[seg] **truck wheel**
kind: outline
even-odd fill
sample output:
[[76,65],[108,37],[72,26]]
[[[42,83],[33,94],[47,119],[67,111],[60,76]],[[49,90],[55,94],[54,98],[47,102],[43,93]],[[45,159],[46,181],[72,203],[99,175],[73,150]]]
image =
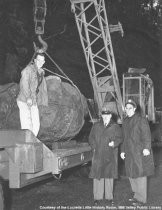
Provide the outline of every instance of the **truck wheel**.
[[4,198],[3,189],[2,182],[0,180],[0,210],[4,210]]

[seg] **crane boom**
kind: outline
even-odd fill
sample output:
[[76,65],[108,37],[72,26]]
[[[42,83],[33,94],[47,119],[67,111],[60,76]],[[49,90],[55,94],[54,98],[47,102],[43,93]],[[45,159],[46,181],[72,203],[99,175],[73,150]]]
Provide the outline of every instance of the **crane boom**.
[[121,93],[115,61],[112,44],[108,22],[107,15],[105,7],[105,3],[104,0],[71,0],[71,8],[74,13],[77,26],[81,42],[86,60],[90,77],[92,84],[94,92],[94,99],[97,104],[98,108],[99,115],[103,107],[108,106],[116,107],[116,112],[122,120],[122,115],[123,111],[122,109],[123,105]]

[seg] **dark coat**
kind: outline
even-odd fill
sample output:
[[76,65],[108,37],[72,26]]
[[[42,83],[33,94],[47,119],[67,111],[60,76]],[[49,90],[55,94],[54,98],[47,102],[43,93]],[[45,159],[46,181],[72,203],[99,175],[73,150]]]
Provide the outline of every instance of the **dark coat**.
[[[89,138],[89,142],[94,152],[93,154],[92,165],[89,177],[98,179],[103,178],[117,178],[118,174],[118,147],[119,145],[122,141],[122,132],[120,126],[112,122],[109,126],[105,127],[104,128],[103,122],[98,122],[93,125],[93,126],[91,130]],[[114,141],[114,148],[109,146],[108,143],[112,141]]]
[[[125,161],[126,175],[131,178],[135,178],[152,175],[154,171],[154,167],[153,156],[151,146],[151,134],[149,125],[147,119],[139,114],[135,113],[132,117],[127,117],[124,121],[122,126],[123,130],[123,133],[124,141],[121,148],[121,152],[125,152]],[[143,156],[143,149],[149,149],[151,152],[151,154],[147,156]]]

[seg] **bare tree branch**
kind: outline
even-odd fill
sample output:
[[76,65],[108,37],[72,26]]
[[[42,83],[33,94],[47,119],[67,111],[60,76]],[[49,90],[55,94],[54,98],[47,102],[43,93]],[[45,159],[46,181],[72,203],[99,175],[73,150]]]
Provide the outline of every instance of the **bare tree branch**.
[[44,40],[46,40],[56,37],[57,35],[61,35],[62,34],[66,31],[67,25],[64,25],[64,27],[63,31],[60,32],[52,35],[45,38]]

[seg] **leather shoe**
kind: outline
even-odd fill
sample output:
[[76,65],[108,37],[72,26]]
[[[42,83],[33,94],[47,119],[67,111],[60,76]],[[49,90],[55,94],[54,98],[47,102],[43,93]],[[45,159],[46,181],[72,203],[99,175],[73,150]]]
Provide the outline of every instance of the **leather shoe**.
[[138,206],[142,206],[145,205],[145,204],[139,201],[134,201],[136,202],[132,202],[132,205],[136,207]]
[[114,202],[113,199],[108,200],[110,199],[106,200],[108,201],[108,205],[113,206],[116,204]]
[[128,201],[132,202],[136,202],[137,200],[134,198],[129,198]]
[[141,202],[134,198],[129,198],[130,199],[128,199],[130,203],[131,201],[131,205],[136,206],[140,206],[145,204]]
[[94,205],[99,205],[100,201],[101,200],[94,200]]

